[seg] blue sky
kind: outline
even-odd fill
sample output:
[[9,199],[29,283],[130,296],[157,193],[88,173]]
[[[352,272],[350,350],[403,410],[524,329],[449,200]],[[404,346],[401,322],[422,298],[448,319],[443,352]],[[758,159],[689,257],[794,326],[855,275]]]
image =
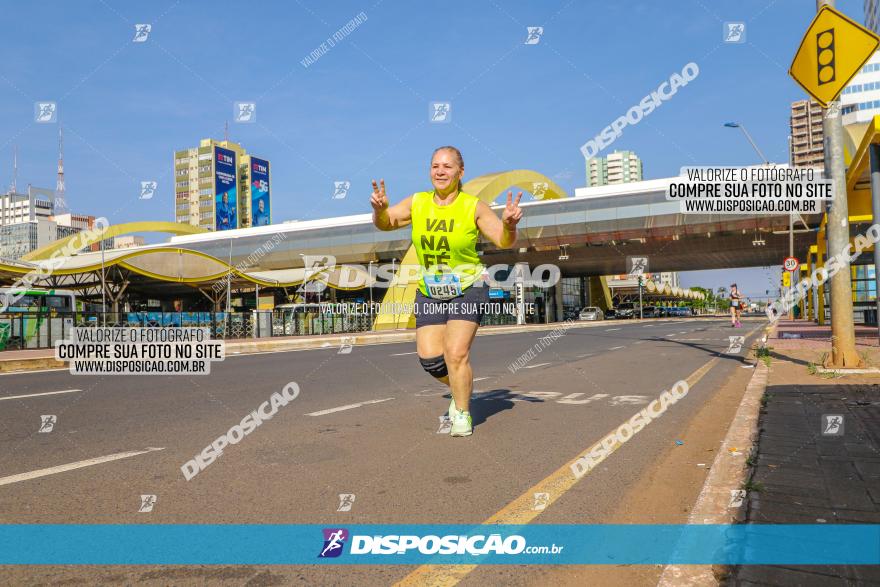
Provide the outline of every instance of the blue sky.
[[[13,144],[19,149],[19,184],[54,188],[58,126],[34,123],[34,101],[56,101],[65,131],[65,166],[68,200],[74,211],[108,217],[111,222],[173,219],[172,152],[209,136],[220,139],[227,120],[231,139],[272,162],[273,220],[306,219],[367,212],[371,178],[385,177],[392,200],[428,187],[428,159],[434,146],[453,143],[463,150],[467,177],[518,167],[538,170],[570,190],[584,185],[584,160],[579,147],[690,61],[699,64],[700,75],[635,127],[627,127],[610,149],[632,149],[643,159],[646,178],[674,175],[682,165],[731,165],[756,163],[756,155],[740,132],[722,127],[724,120],[742,121],[770,160],[787,161],[788,104],[805,96],[785,72],[814,10],[814,3],[794,0],[682,0],[675,2],[403,2],[388,0],[373,2],[103,2],[5,3],[6,31],[0,88],[0,186],[11,183]],[[306,69],[300,61],[360,12],[368,19]],[[258,122],[244,125],[232,121],[234,101],[255,101]],[[723,21],[745,21],[747,43],[723,44]],[[428,122],[429,102],[450,101],[453,122],[436,125]],[[860,0],[838,0],[837,7],[859,22],[864,19]],[[141,180],[159,180],[158,192],[152,200],[138,200]],[[545,27],[539,44],[524,45],[527,25]],[[146,43],[132,43],[135,23],[152,24]],[[332,200],[333,181],[351,181],[347,199]]]

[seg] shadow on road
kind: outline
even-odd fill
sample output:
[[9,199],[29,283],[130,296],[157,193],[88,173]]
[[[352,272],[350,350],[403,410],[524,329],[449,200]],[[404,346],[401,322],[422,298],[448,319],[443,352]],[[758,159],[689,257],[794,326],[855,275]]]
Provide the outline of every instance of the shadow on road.
[[[471,402],[471,413],[473,425],[482,424],[491,417],[503,411],[513,409],[514,405],[513,397],[518,401],[534,403],[544,403],[543,399],[532,397],[522,395],[509,389],[495,389],[489,391],[481,392],[473,396]],[[451,399],[451,394],[448,393],[443,396],[447,399]]]
[[[705,345],[691,342],[681,341],[669,338],[656,337],[651,340],[670,342],[700,350],[701,350],[713,356],[718,356],[729,360],[733,360],[745,364],[749,363],[748,358],[748,352],[749,348],[746,343],[742,346],[743,354],[726,353],[723,343],[718,347],[725,350],[717,350]],[[747,343],[749,338],[753,335],[747,336]]]

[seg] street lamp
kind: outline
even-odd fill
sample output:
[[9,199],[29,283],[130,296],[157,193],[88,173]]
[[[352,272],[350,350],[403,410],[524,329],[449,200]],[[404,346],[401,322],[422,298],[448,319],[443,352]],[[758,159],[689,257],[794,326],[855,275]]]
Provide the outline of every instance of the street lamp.
[[764,164],[768,164],[769,162],[767,159],[757,146],[751,136],[743,125],[737,122],[727,122],[722,126],[730,128],[740,128],[746,137],[761,159]]
[[100,247],[101,253],[101,273],[102,295],[102,325],[106,327],[106,290],[105,267],[104,242],[104,239],[102,238]]
[[[736,122],[726,122],[723,126],[730,128],[740,128],[743,132],[748,140],[759,156],[764,164],[769,164],[769,162],[754,141],[744,126]],[[793,244],[793,232],[794,216],[790,212],[789,217],[789,256],[794,257]],[[791,136],[789,136],[789,164],[791,167]],[[789,318],[793,320],[793,306],[789,314]]]

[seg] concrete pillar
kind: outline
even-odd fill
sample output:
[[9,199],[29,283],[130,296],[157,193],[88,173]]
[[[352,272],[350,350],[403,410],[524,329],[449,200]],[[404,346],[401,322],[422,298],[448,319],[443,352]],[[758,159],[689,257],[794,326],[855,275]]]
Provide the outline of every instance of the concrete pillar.
[[554,293],[554,302],[555,312],[554,321],[564,321],[564,314],[563,295],[562,284],[561,280],[553,287]]

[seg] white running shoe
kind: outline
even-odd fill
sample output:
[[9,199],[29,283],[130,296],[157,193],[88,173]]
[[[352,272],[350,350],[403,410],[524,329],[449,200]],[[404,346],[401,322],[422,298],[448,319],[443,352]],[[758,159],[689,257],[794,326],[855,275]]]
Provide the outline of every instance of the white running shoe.
[[452,419],[451,436],[455,437],[470,436],[473,432],[472,423],[472,419],[469,412],[457,411]]

